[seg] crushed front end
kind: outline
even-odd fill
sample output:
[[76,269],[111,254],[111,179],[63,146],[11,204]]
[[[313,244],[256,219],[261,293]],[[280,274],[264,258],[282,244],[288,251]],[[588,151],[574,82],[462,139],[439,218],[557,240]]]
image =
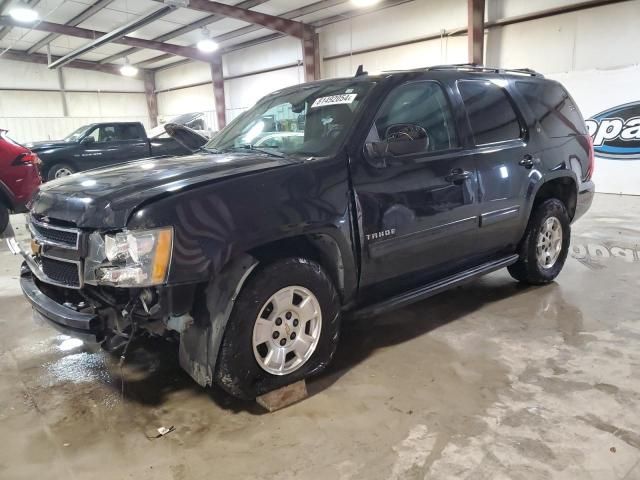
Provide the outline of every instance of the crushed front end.
[[170,266],[173,236],[172,228],[130,231],[104,232],[82,229],[68,222],[35,215],[24,215],[13,221],[7,239],[10,249],[24,258],[20,274],[22,291],[33,308],[35,317],[44,320],[59,331],[91,343],[123,344],[137,332],[145,331],[152,334],[165,334],[171,330],[180,331],[189,325],[195,286],[169,287],[165,285]]

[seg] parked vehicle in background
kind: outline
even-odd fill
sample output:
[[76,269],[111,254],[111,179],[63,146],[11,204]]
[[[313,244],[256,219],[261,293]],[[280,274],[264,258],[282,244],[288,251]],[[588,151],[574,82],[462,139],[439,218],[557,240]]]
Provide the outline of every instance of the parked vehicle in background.
[[139,122],[108,122],[88,124],[79,128],[60,141],[50,141],[30,143],[26,145],[39,156],[42,162],[42,174],[44,179],[51,180],[70,175],[76,172],[95,168],[108,166],[142,158],[150,157],[183,155],[190,152],[172,138],[163,138],[159,136],[152,138],[148,138],[144,126]]
[[198,133],[209,140],[217,131],[210,129],[203,112],[193,112],[191,113],[183,114],[166,119],[165,119],[159,123],[161,124],[153,128],[148,132],[149,137],[154,138],[162,138],[166,136],[164,128],[166,124],[175,124],[182,125]]
[[[24,256],[20,285],[36,314],[61,330],[111,348],[141,332],[179,336],[181,366],[202,386],[217,384],[236,397],[251,398],[322,371],[330,362],[337,347],[342,316],[365,317],[401,307],[505,267],[518,282],[543,285],[557,278],[567,257],[572,223],[585,213],[593,201],[593,147],[582,116],[567,91],[558,83],[529,70],[500,70],[470,66],[446,66],[315,82],[286,88],[264,98],[209,141],[185,127],[165,126],[197,154],[174,159],[146,160],[80,174],[42,187],[32,202],[27,239],[10,239],[10,247]],[[288,130],[296,140],[275,145],[256,144],[275,132],[282,136]]]
[[41,183],[41,179],[39,170],[40,162],[38,156],[25,147],[12,140],[7,134],[7,130],[0,129],[0,233],[4,232],[9,220],[9,214],[22,212],[26,210],[26,204]]

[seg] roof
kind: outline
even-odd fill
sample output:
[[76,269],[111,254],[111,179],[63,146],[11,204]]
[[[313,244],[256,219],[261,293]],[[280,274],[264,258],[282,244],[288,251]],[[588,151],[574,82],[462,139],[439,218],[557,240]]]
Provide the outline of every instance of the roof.
[[[220,46],[222,51],[229,51],[284,35],[259,25],[198,9],[198,2],[181,0],[26,0],[40,15],[39,21],[31,25],[17,24],[8,14],[13,0],[0,0],[0,59],[5,52],[19,55],[40,56],[40,64],[50,48],[51,56],[58,57],[63,56],[87,44],[104,33],[116,31],[134,20],[150,18],[133,31],[126,34],[126,38],[160,42],[177,47],[192,47],[205,36],[201,27],[207,27],[209,33]],[[320,26],[377,9],[405,3],[411,0],[385,0],[375,7],[364,10],[353,6],[349,0],[217,0],[217,4],[240,7],[249,11],[279,17],[285,21],[301,22],[310,26]],[[122,37],[87,51],[76,58],[82,61],[122,65],[125,56],[133,63],[142,68],[157,69],[184,60],[184,57],[148,48],[139,48],[115,42],[123,41]],[[172,6],[187,4],[188,8]],[[64,29],[65,34],[53,33]]]

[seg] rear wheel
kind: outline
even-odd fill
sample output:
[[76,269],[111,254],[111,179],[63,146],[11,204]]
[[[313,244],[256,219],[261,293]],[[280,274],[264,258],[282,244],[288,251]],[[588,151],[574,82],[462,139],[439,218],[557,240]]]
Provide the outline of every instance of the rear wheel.
[[564,203],[557,199],[549,199],[538,205],[533,211],[523,238],[520,244],[518,253],[520,257],[516,263],[508,267],[510,275],[520,282],[538,285],[548,283],[554,280],[562,269],[567,256],[570,242],[570,220]]
[[59,163],[54,165],[48,170],[47,179],[49,181],[71,175],[75,173],[75,169],[71,165],[64,163]]
[[216,383],[229,393],[239,398],[250,399],[317,373],[324,369],[333,357],[338,342],[340,318],[340,307],[337,293],[330,279],[318,264],[301,258],[289,258],[272,263],[257,271],[249,280],[239,295],[226,328],[216,367]]
[[4,204],[0,203],[0,234],[2,234],[6,228],[9,222],[9,212],[7,208]]

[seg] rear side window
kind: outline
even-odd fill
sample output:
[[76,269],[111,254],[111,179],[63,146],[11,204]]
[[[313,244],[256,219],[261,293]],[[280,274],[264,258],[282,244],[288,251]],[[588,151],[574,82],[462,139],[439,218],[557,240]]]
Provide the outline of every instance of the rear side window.
[[516,113],[512,104],[503,88],[489,81],[479,80],[460,80],[458,85],[467,113],[469,121],[474,137],[476,145],[481,145],[517,139],[521,137],[521,127]]
[[538,82],[516,81],[516,88],[525,99],[530,107],[540,125],[549,137],[561,137],[586,134],[586,126],[580,112],[567,92],[561,85],[549,82]]

